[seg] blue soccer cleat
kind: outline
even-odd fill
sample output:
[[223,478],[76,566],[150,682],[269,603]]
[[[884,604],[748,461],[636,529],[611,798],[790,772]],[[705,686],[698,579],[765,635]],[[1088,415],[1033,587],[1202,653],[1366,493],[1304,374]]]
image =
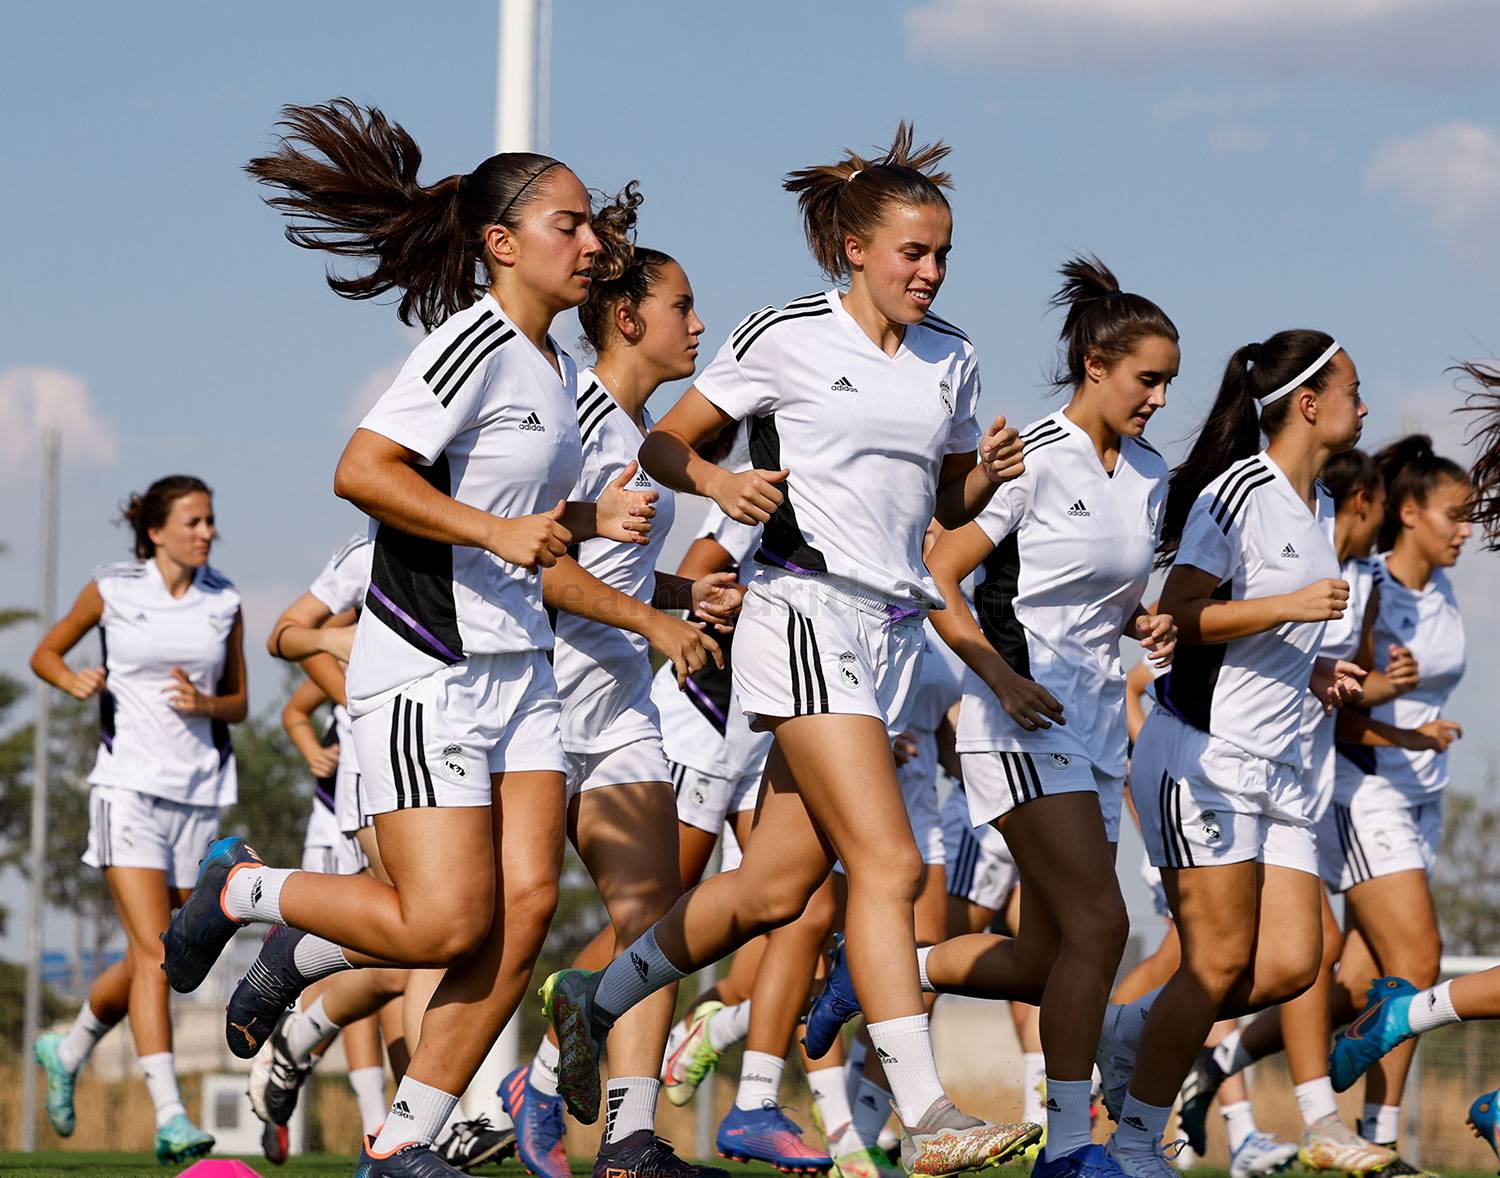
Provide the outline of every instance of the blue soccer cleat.
[[785,1173],[824,1173],[833,1165],[831,1156],[808,1145],[803,1141],[801,1129],[777,1105],[769,1104],[759,1109],[745,1111],[733,1106],[718,1128],[716,1144],[720,1156],[740,1162],[761,1162]]
[[192,1123],[185,1114],[178,1113],[156,1131],[154,1146],[157,1159],[163,1165],[175,1163],[203,1156],[211,1151],[215,1143],[215,1138]]
[[283,1016],[310,982],[300,973],[294,962],[295,947],[307,934],[301,931],[273,925],[255,960],[236,987],[226,1007],[226,1041],[232,1053],[241,1059],[254,1059]]
[[222,907],[222,893],[231,874],[243,865],[262,865],[261,858],[239,837],[226,837],[212,843],[201,865],[198,879],[185,904],[173,914],[167,932],[161,936],[166,949],[163,967],[172,988],[180,993],[191,993],[199,987],[231,938],[242,925],[228,916]]
[[1090,1144],[1050,1161],[1045,1158],[1045,1150],[1039,1154],[1030,1171],[1032,1178],[1125,1178],[1125,1172],[1100,1144]]
[[1367,1004],[1363,1012],[1336,1037],[1329,1061],[1329,1073],[1335,1091],[1342,1092],[1351,1087],[1368,1069],[1402,1042],[1413,1037],[1408,1020],[1408,1008],[1417,988],[1403,978],[1388,977],[1375,980],[1367,993]]
[[48,1118],[58,1136],[67,1137],[73,1133],[75,1126],[74,1092],[76,1073],[66,1068],[59,1057],[58,1049],[65,1037],[61,1032],[49,1032],[37,1038],[34,1047],[35,1060],[44,1072],[46,1087],[44,1102]]
[[405,1144],[385,1154],[378,1154],[373,1151],[374,1137],[367,1137],[363,1140],[361,1152],[354,1178],[460,1178],[465,1172],[455,1168],[437,1156],[429,1144]]
[[1468,1115],[1467,1122],[1476,1136],[1485,1141],[1500,1160],[1500,1091],[1490,1091],[1479,1096],[1471,1104]]
[[498,1091],[502,1106],[514,1124],[516,1154],[528,1171],[540,1178],[568,1178],[570,1171],[564,1143],[563,1099],[558,1095],[545,1095],[529,1083],[529,1064],[515,1069],[503,1079]]
[[840,934],[835,937],[829,968],[824,987],[812,1004],[806,1017],[803,1045],[809,1058],[821,1059],[832,1047],[845,1023],[861,1012],[847,964],[844,937]]

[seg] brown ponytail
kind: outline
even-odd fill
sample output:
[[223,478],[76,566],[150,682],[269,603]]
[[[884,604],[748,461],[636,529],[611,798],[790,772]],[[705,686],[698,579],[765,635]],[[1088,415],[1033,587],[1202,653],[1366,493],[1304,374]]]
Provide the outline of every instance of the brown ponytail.
[[1475,461],[1470,475],[1474,488],[1473,521],[1484,529],[1486,548],[1500,547],[1500,367],[1476,362],[1464,362],[1457,369],[1475,383],[1467,398],[1462,411],[1480,414],[1480,422],[1466,439],[1466,443],[1480,447],[1480,457]]
[[870,161],[848,149],[838,163],[801,168],[785,177],[784,190],[797,194],[809,248],[827,278],[837,283],[848,276],[849,266],[843,243],[848,236],[868,240],[892,204],[950,206],[942,190],[952,186],[950,174],[935,168],[952,150],[942,142],[913,147],[914,131],[910,122],[900,121],[893,142],[880,157]]
[[1114,274],[1097,257],[1086,255],[1073,258],[1059,270],[1065,282],[1049,303],[1052,307],[1068,309],[1060,335],[1067,351],[1053,379],[1058,389],[1080,387],[1086,379],[1085,360],[1090,354],[1109,367],[1130,353],[1143,338],[1162,337],[1178,343],[1179,336],[1175,325],[1155,303],[1137,294],[1122,291]]
[[149,536],[149,531],[164,525],[176,500],[189,494],[200,493],[212,496],[212,491],[203,481],[193,476],[175,475],[161,478],[152,483],[144,494],[131,493],[126,503],[122,505],[120,520],[130,528],[133,534],[133,552],[137,559],[151,559],[154,555],[156,546]]

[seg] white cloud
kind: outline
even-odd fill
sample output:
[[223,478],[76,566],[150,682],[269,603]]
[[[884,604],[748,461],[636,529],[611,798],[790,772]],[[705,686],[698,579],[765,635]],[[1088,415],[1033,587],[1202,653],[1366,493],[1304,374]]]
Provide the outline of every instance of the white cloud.
[[75,373],[39,366],[15,366],[0,372],[0,481],[29,468],[34,458],[40,454],[44,430],[55,428],[61,432],[63,459],[80,459],[93,466],[109,466],[116,460],[118,448],[112,427],[98,412],[85,380]]
[[1500,243],[1500,137],[1486,127],[1459,121],[1390,142],[1380,149],[1366,171],[1366,181],[1372,189],[1392,192],[1425,213],[1433,226],[1462,257],[1474,258],[1476,244],[1484,248]]

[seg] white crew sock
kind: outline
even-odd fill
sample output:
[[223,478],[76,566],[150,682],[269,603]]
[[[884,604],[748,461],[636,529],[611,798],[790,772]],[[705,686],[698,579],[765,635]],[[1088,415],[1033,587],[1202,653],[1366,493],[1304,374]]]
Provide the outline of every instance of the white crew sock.
[[1044,1055],[1040,1052],[1023,1052],[1022,1121],[1037,1124],[1043,1124],[1046,1081]]
[[308,983],[353,968],[347,959],[343,948],[323,938],[307,934],[300,938],[294,947],[292,957],[293,965]]
[[867,1030],[892,1091],[898,1116],[906,1127],[917,1125],[933,1103],[945,1095],[937,1074],[931,1043],[928,1015],[924,1013],[880,1022],[867,1022]]
[[458,1095],[450,1094],[424,1084],[408,1076],[399,1083],[393,1102],[371,1151],[378,1155],[387,1155],[407,1144],[430,1145],[442,1129],[458,1102]]
[[1337,1104],[1331,1080],[1327,1075],[1295,1086],[1294,1095],[1305,1126],[1310,1126],[1326,1117],[1337,1113]]
[[710,1046],[720,1052],[735,1044],[743,1040],[748,1036],[751,1007],[750,999],[731,1006],[724,1007],[709,1019],[707,1033]]
[[655,1077],[611,1077],[606,1086],[606,1120],[603,1139],[605,1144],[613,1144],[635,1132],[654,1129],[657,1098],[660,1088],[660,1080]]
[[319,1047],[331,1041],[341,1028],[326,1015],[323,996],[319,995],[305,1010],[292,1010],[282,1033],[290,1055],[297,1063],[305,1063]]
[[150,1097],[155,1109],[156,1128],[160,1128],[178,1114],[186,1115],[186,1108],[181,1101],[175,1069],[174,1053],[170,1051],[139,1057],[138,1063],[144,1076]]
[[891,1112],[891,1094],[875,1082],[860,1075],[857,1086],[857,1095],[851,1106],[853,1127],[863,1145],[874,1146],[890,1118]]
[[594,999],[595,1010],[611,1022],[655,991],[680,980],[687,975],[669,961],[658,946],[654,926],[624,952],[617,956],[604,971]]
[[78,1013],[74,1022],[58,1045],[57,1053],[59,1061],[70,1071],[75,1072],[89,1056],[97,1043],[111,1028],[113,1024],[104,1024],[94,1013],[89,1003],[85,1001]]
[[1442,1026],[1461,1021],[1454,1009],[1450,989],[1452,983],[1448,980],[1412,996],[1407,1012],[1409,1025],[1414,1033],[1420,1034]]
[[280,912],[280,895],[287,880],[295,871],[288,869],[241,865],[232,870],[221,897],[221,903],[226,913],[233,919],[246,923],[286,924]]
[[807,1078],[825,1133],[830,1141],[842,1134],[852,1121],[852,1113],[847,1095],[845,1070],[843,1064],[808,1072]]
[[1118,1011],[1114,1027],[1114,1034],[1117,1040],[1133,1051],[1139,1051],[1142,1036],[1150,1010],[1163,987],[1159,987],[1127,1004],[1122,1005]]
[[1158,1150],[1172,1111],[1171,1106],[1152,1106],[1127,1093],[1121,1111],[1120,1120],[1113,1138],[1113,1153],[1131,1155],[1151,1154]]
[[1046,1160],[1053,1161],[1092,1143],[1090,1109],[1093,1082],[1089,1080],[1064,1081],[1046,1077],[1046,1120],[1047,1135],[1045,1154]]
[[1236,1029],[1229,1032],[1221,1042],[1212,1049],[1214,1061],[1226,1076],[1234,1075],[1248,1067],[1254,1062],[1244,1047],[1240,1031]]
[[1228,1143],[1231,1154],[1249,1137],[1257,1131],[1251,1102],[1247,1099],[1230,1104],[1222,1105],[1220,1110],[1225,1120]]
[[762,1052],[746,1050],[743,1054],[741,1074],[735,1102],[737,1108],[747,1111],[760,1109],[768,1105],[779,1106],[779,1091],[781,1079],[785,1066],[785,1059]]
[[385,1088],[385,1069],[379,1065],[353,1069],[348,1072],[348,1080],[355,1096],[362,1125],[362,1136],[370,1136],[378,1132],[385,1117],[388,1106]]
[[1373,1143],[1383,1145],[1391,1145],[1399,1140],[1401,1106],[1369,1103],[1365,1103],[1359,1125],[1360,1136]]
[[560,1055],[559,1047],[551,1042],[550,1038],[544,1036],[533,1058],[528,1077],[528,1083],[539,1092],[548,1096],[558,1096],[558,1072]]
[[916,955],[920,986],[922,991],[928,993],[937,993],[936,988],[929,979],[927,971],[927,960],[934,946],[918,947]]

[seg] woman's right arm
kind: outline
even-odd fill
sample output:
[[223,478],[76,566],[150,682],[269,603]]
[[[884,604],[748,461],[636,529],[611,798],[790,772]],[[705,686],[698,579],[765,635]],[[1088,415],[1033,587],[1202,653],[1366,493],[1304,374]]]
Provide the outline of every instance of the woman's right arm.
[[1174,617],[1181,642],[1191,645],[1214,645],[1268,631],[1288,622],[1314,622],[1334,620],[1342,616],[1350,593],[1346,582],[1336,579],[1321,579],[1293,593],[1254,598],[1226,600],[1213,596],[1222,579],[1216,574],[1185,563],[1174,564],[1161,593],[1159,610]]
[[96,582],[91,580],[82,590],[68,613],[55,624],[42,639],[31,657],[30,667],[39,678],[80,700],[87,700],[105,686],[106,669],[100,665],[75,672],[66,665],[65,657],[87,632],[100,624],[103,612],[103,601]]
[[733,419],[694,388],[690,388],[650,431],[639,449],[639,462],[651,477],[676,491],[712,498],[729,517],[747,525],[766,522],[781,503],[784,496],[778,485],[786,479],[788,471],[749,470],[733,473],[703,458],[694,448],[726,427]]
[[371,517],[407,533],[446,544],[484,549],[508,562],[525,568],[550,567],[564,554],[571,537],[560,521],[565,503],[561,502],[546,512],[512,518],[499,517],[456,500],[434,487],[414,468],[421,456],[373,430],[356,429],[339,460],[334,477],[334,494],[350,502]]

